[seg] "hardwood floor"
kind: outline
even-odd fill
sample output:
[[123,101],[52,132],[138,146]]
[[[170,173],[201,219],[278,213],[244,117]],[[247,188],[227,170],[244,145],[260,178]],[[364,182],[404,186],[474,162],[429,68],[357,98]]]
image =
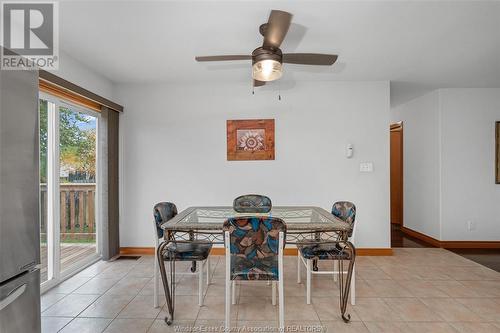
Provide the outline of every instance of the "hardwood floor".
[[500,273],[500,249],[450,249],[450,251],[483,265],[496,271]]
[[428,243],[413,237],[409,236],[402,232],[400,226],[397,224],[391,224],[391,247],[396,248],[420,248],[435,247]]
[[[62,272],[79,261],[93,255],[95,255],[96,251],[96,243],[82,243],[66,244],[61,244],[60,256],[61,260],[60,264]],[[41,246],[40,252],[41,260],[41,281],[47,281],[47,250],[46,246]]]

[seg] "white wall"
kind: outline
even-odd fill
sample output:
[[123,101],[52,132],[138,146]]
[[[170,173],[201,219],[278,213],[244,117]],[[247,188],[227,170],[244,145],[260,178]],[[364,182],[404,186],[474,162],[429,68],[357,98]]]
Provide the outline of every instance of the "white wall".
[[[121,246],[152,246],[152,208],[157,201],[174,201],[181,210],[193,205],[230,205],[237,195],[255,192],[269,195],[275,205],[317,205],[329,210],[335,200],[352,200],[358,207],[358,247],[390,247],[389,224],[389,82],[299,82],[292,89],[282,92],[283,98],[278,102],[276,92],[258,91],[253,97],[247,84],[152,85],[117,85],[116,96],[123,104],[126,110],[120,118],[122,141],[122,213],[120,229]],[[276,122],[276,161],[226,161],[226,119],[274,118]],[[360,161],[374,161],[374,173],[359,173]],[[355,153],[352,159],[345,158],[345,146],[348,142],[353,144]]]
[[[392,121],[402,120],[404,124],[404,225],[415,230],[444,241],[491,241],[500,239],[500,185],[495,184],[494,170],[495,160],[495,121],[500,121],[500,89],[441,89],[394,108],[391,112]],[[476,223],[472,231],[468,229],[468,220]]]
[[54,74],[70,82],[80,86],[96,94],[109,99],[115,102],[119,102],[113,98],[113,90],[114,86],[112,81],[101,75],[95,72],[91,69],[72,57],[64,51],[60,50],[59,65],[59,69],[55,71],[50,71]]
[[404,178],[403,184],[404,210],[403,223],[406,227],[438,239],[440,238],[440,221],[439,192],[440,188],[439,167],[439,94],[437,90],[393,109],[391,113],[392,122],[403,121],[403,144]]
[[[495,184],[495,121],[500,121],[500,89],[441,89],[440,94],[441,101],[442,155],[441,168],[442,188],[442,240],[480,240],[487,241],[500,240],[500,185]],[[467,221],[472,221],[476,223],[475,229],[468,232]]]

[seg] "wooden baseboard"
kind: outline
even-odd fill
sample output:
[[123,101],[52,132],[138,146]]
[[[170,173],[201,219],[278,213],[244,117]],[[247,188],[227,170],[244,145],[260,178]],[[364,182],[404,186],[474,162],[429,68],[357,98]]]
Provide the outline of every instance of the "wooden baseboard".
[[436,247],[448,249],[466,248],[473,249],[496,249],[500,248],[500,241],[441,241],[429,236],[409,228],[402,226],[401,229],[402,232],[412,237],[416,238],[420,240],[428,243]]
[[120,255],[154,255],[154,247],[121,247],[120,250]]
[[500,249],[500,241],[441,241],[441,246],[442,248],[451,249],[462,249],[466,248],[471,249]]
[[[392,256],[393,252],[391,248],[357,248],[355,253],[359,256]],[[120,255],[154,255],[154,247],[120,247]],[[284,255],[289,256],[296,256],[298,251],[297,252],[297,248],[285,248]],[[220,248],[212,248],[211,255],[224,255],[224,248],[218,247]]]
[[413,237],[422,241],[430,244],[434,246],[435,247],[441,247],[441,242],[438,240],[434,238],[409,228],[402,226],[401,227],[401,231],[411,237]]

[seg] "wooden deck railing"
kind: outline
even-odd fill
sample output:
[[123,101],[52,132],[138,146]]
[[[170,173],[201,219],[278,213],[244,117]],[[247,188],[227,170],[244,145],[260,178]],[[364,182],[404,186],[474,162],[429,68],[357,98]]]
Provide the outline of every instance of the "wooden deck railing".
[[[61,242],[68,241],[73,241],[91,242],[95,241],[96,224],[95,223],[95,201],[96,187],[95,183],[64,183],[60,185],[60,226]],[[47,189],[46,184],[41,184],[40,189],[41,211],[41,233],[43,238],[46,232],[47,218]]]

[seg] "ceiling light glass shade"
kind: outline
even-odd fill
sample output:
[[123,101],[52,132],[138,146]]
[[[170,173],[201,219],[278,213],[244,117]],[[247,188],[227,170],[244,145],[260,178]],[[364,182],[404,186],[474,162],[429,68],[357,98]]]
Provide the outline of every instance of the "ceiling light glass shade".
[[278,61],[270,59],[267,59],[256,62],[253,66],[252,71],[252,75],[253,79],[260,81],[272,81],[278,79],[282,76],[282,64]]

